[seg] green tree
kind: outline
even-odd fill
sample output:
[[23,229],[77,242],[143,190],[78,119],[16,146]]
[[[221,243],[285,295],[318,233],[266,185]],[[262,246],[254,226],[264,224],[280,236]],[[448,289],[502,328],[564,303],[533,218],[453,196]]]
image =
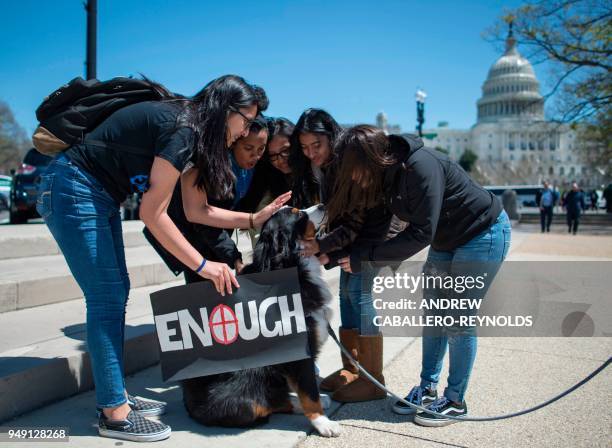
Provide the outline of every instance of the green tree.
[[23,128],[17,123],[9,106],[4,102],[0,100],[0,173],[8,173],[11,168],[16,168],[21,162],[22,158],[30,144],[31,144]]
[[609,109],[594,119],[580,125],[573,125],[577,132],[577,146],[581,153],[582,159],[585,164],[602,176],[604,182],[609,180],[612,175],[612,144],[611,140],[612,132],[612,111]]
[[478,158],[477,154],[470,149],[466,149],[461,156],[459,160],[459,165],[467,172],[471,172]]
[[449,154],[449,150],[439,146],[437,146],[434,148],[438,151],[443,153],[447,155]]
[[487,40],[498,42],[505,40],[508,24],[512,24],[514,38],[534,64],[545,63],[549,67],[551,87],[545,95],[553,121],[561,123],[571,123],[576,130],[580,141],[577,146],[583,149],[585,161],[601,173],[608,176],[612,173],[610,130],[612,126],[612,85],[611,81],[612,61],[612,3],[608,0],[544,0],[540,1],[528,1],[518,8],[506,10],[504,14],[484,35]]

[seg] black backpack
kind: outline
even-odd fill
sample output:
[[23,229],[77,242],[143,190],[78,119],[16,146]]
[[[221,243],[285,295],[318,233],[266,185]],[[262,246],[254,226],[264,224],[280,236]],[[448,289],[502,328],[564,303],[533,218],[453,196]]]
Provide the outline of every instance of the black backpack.
[[36,114],[39,124],[32,137],[34,147],[40,152],[47,155],[53,155],[66,149],[74,144],[82,142],[86,133],[92,130],[114,112],[125,106],[144,101],[163,99],[164,93],[146,80],[121,77],[117,77],[107,81],[99,81],[95,79],[87,80],[77,77],[47,96],[36,110]]

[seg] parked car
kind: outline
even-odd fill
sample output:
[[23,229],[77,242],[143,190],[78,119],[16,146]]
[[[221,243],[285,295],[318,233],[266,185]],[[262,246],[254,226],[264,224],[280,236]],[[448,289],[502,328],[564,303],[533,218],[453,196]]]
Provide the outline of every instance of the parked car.
[[10,194],[12,181],[12,177],[3,175],[0,175],[0,212],[7,211],[10,206]]
[[12,169],[13,178],[10,195],[10,224],[19,224],[26,223],[28,219],[39,217],[35,207],[37,198],[37,187],[40,181],[40,176],[44,173],[52,158],[38,152],[36,149],[32,148],[26,154],[21,165],[16,171]]

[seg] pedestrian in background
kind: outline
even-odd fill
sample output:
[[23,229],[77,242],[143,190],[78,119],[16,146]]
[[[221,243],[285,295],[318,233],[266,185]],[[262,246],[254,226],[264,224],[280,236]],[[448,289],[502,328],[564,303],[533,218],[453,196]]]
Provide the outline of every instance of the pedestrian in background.
[[550,228],[552,223],[553,217],[553,211],[555,203],[555,196],[554,192],[550,187],[549,183],[546,179],[543,183],[543,188],[540,190],[538,195],[539,197],[537,201],[540,211],[541,233],[550,232]]
[[606,212],[608,213],[612,213],[612,183],[609,183],[603,192],[603,196],[606,201]]
[[596,189],[592,189],[590,193],[590,203],[591,209],[597,211],[598,209],[598,205],[597,207],[599,197]]
[[579,221],[582,211],[585,210],[585,204],[584,193],[579,187],[576,181],[573,181],[571,190],[565,195],[564,206],[566,210],[568,229],[568,233],[572,233],[576,236],[578,228]]

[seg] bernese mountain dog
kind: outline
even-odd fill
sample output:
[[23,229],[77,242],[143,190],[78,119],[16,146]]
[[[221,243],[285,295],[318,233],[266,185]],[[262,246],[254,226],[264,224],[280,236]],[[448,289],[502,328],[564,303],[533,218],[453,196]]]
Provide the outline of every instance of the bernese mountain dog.
[[303,412],[321,436],[334,437],[340,435],[340,425],[326,417],[323,408],[329,406],[329,397],[321,398],[316,380],[315,361],[327,336],[327,327],[331,312],[329,305],[332,295],[321,275],[321,268],[316,257],[301,257],[299,241],[314,237],[316,226],[322,222],[322,208],[316,206],[304,211],[286,207],[282,208],[265,223],[261,230],[259,239],[254,249],[253,262],[243,268],[242,274],[271,271],[288,268],[297,267],[304,312],[306,319],[311,358],[275,365],[189,379],[182,381],[183,400],[190,417],[205,425],[233,427],[247,427],[266,422],[272,413]]

